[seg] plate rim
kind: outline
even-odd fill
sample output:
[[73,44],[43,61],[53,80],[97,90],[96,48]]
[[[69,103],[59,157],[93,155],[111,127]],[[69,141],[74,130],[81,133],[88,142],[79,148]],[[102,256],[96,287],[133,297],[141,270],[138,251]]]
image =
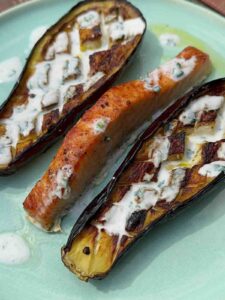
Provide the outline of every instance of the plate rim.
[[[183,5],[189,7],[193,9],[197,9],[199,12],[203,13],[207,13],[208,15],[213,17],[224,23],[225,23],[225,17],[213,10],[206,6],[202,6],[201,3],[194,3],[187,0],[168,0],[174,3],[179,5]],[[44,3],[47,1],[45,0],[32,0],[22,3],[18,4],[0,13],[0,20],[6,17],[9,17],[19,11],[21,11],[25,8],[30,6],[31,7],[34,5]],[[87,0],[76,0],[77,3],[80,2],[85,1]],[[48,0],[48,2],[54,2],[54,0]],[[132,2],[132,0],[127,0],[130,1]],[[76,4],[76,3],[74,4],[75,6]]]

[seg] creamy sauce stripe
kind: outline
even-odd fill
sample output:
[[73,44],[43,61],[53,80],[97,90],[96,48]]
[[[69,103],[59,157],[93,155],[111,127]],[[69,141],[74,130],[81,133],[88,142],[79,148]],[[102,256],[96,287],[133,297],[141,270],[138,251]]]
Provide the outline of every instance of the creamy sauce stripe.
[[197,57],[193,56],[187,60],[183,58],[177,58],[177,57],[169,61],[148,75],[148,77],[144,80],[146,89],[156,92],[160,92],[161,87],[160,84],[160,80],[161,76],[166,76],[173,80],[174,81],[179,81],[183,79],[189,75],[193,70],[195,68],[196,62],[196,58]]
[[100,223],[94,223],[98,230],[104,229],[109,235],[118,235],[120,240],[123,235],[130,236],[126,229],[127,223],[129,219],[133,213],[142,210],[147,210],[155,206],[157,202],[161,200],[166,199],[167,202],[171,202],[176,197],[179,192],[180,185],[185,175],[185,169],[177,169],[174,171],[169,171],[165,168],[162,167],[159,173],[157,182],[153,182],[147,183],[143,182],[135,184],[133,184],[129,191],[125,195],[121,201],[114,204],[101,220],[104,221],[104,224]]
[[60,199],[68,199],[70,195],[71,189],[69,185],[69,180],[71,176],[73,173],[73,166],[69,165],[66,165],[57,171],[57,172],[54,179],[55,183],[55,185],[49,196],[51,199],[55,197],[56,196]]

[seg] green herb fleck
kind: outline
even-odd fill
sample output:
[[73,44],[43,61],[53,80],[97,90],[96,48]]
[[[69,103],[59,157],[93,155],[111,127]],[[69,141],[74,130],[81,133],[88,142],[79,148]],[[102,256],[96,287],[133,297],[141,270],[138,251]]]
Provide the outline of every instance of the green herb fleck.
[[159,93],[161,89],[160,86],[156,85],[158,86],[154,86],[153,89],[153,91],[158,93],[158,91]]
[[176,64],[177,68],[178,68],[182,69],[182,65],[178,62]]
[[183,72],[181,63],[177,62],[176,61],[176,65],[174,69],[173,68],[173,73],[176,78],[178,78],[184,75],[184,72]]
[[184,74],[185,73],[181,70],[179,70],[175,69],[174,72],[174,76],[177,78],[179,78],[183,76]]
[[141,199],[143,198],[145,190],[143,189],[145,188],[141,188],[139,189],[135,192],[135,196]]
[[165,185],[165,180],[163,180],[159,182],[158,185],[159,188],[163,187],[164,183]]
[[99,123],[97,123],[97,127],[100,129],[104,129],[105,125],[106,124],[102,121],[99,121]]

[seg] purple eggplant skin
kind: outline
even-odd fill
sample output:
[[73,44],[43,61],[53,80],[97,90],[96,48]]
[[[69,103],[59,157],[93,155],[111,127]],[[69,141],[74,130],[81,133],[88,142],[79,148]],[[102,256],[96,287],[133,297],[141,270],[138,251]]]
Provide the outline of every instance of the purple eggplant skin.
[[[45,151],[54,143],[67,133],[67,132],[79,119],[84,112],[88,109],[109,89],[125,68],[131,61],[138,48],[142,42],[146,31],[147,25],[146,20],[140,10],[128,1],[126,0],[113,0],[116,4],[120,4],[127,5],[136,12],[138,16],[142,19],[145,24],[145,28],[143,33],[139,41],[136,46],[133,50],[130,55],[123,63],[118,71],[110,76],[107,80],[79,105],[75,107],[71,110],[62,118],[55,124],[51,125],[48,130],[44,135],[40,137],[31,145],[23,150],[20,154],[15,157],[5,169],[0,169],[0,176],[5,176],[10,175],[14,173],[21,167],[25,164]],[[35,44],[17,81],[13,88],[8,97],[0,106],[0,114],[4,109],[6,105],[10,103],[11,98],[19,87],[20,83],[23,78],[27,68],[35,52],[38,48],[45,36],[51,34],[59,23],[68,18],[71,13],[75,10],[79,9],[84,5],[92,4],[96,1],[92,0],[85,0],[80,2],[76,5],[67,13],[52,26],[46,32],[39,41]],[[96,3],[99,2],[107,2],[107,0],[97,0]]]
[[[107,185],[93,200],[87,207],[78,219],[73,228],[70,234],[66,245],[62,247],[61,251],[62,261],[65,254],[70,251],[73,241],[82,230],[86,224],[92,221],[100,208],[105,204],[109,196],[121,175],[133,160],[135,156],[146,140],[152,137],[157,130],[178,116],[185,107],[193,100],[207,94],[210,95],[215,95],[220,94],[223,90],[225,93],[225,78],[220,78],[204,84],[204,85],[195,88],[179,99],[162,113],[138,138],[122,163],[114,174],[111,180]],[[158,219],[154,222],[136,237],[136,239],[130,243],[127,247],[117,258],[109,271],[101,276],[97,276],[91,279],[102,279],[110,272],[112,268],[118,261],[130,248],[135,243],[146,234],[158,223],[166,221],[172,217],[174,217],[188,207],[194,202],[199,200],[214,188],[216,188],[218,183],[225,179],[225,173],[221,173],[217,177],[204,188],[184,203],[175,209],[171,209],[166,215]]]

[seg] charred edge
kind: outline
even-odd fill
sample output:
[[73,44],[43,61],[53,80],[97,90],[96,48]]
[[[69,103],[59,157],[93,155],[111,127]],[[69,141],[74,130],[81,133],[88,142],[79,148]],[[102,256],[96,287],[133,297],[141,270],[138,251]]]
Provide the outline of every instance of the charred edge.
[[181,183],[181,187],[182,189],[186,187],[188,184],[190,180],[192,172],[193,172],[193,169],[191,168],[185,170],[185,175],[183,181]]
[[150,174],[153,171],[154,167],[154,166],[152,162],[144,161],[135,161],[129,170],[127,175],[121,178],[122,183],[128,184],[138,182],[143,179],[143,178],[146,173]]
[[144,224],[146,218],[147,212],[147,210],[139,210],[141,211],[136,211],[132,213],[132,214],[128,220],[127,222],[126,229],[128,231],[133,231],[140,227]]
[[219,147],[219,143],[213,143],[209,142],[209,143],[204,144],[202,150],[202,156],[203,164],[207,164],[213,161],[216,155],[217,151]]
[[217,111],[213,110],[207,112],[203,112],[202,116],[201,114],[200,122],[203,123],[207,123],[215,121],[217,115]]
[[184,153],[185,147],[185,132],[179,132],[169,137],[170,143],[169,155],[182,154]]

